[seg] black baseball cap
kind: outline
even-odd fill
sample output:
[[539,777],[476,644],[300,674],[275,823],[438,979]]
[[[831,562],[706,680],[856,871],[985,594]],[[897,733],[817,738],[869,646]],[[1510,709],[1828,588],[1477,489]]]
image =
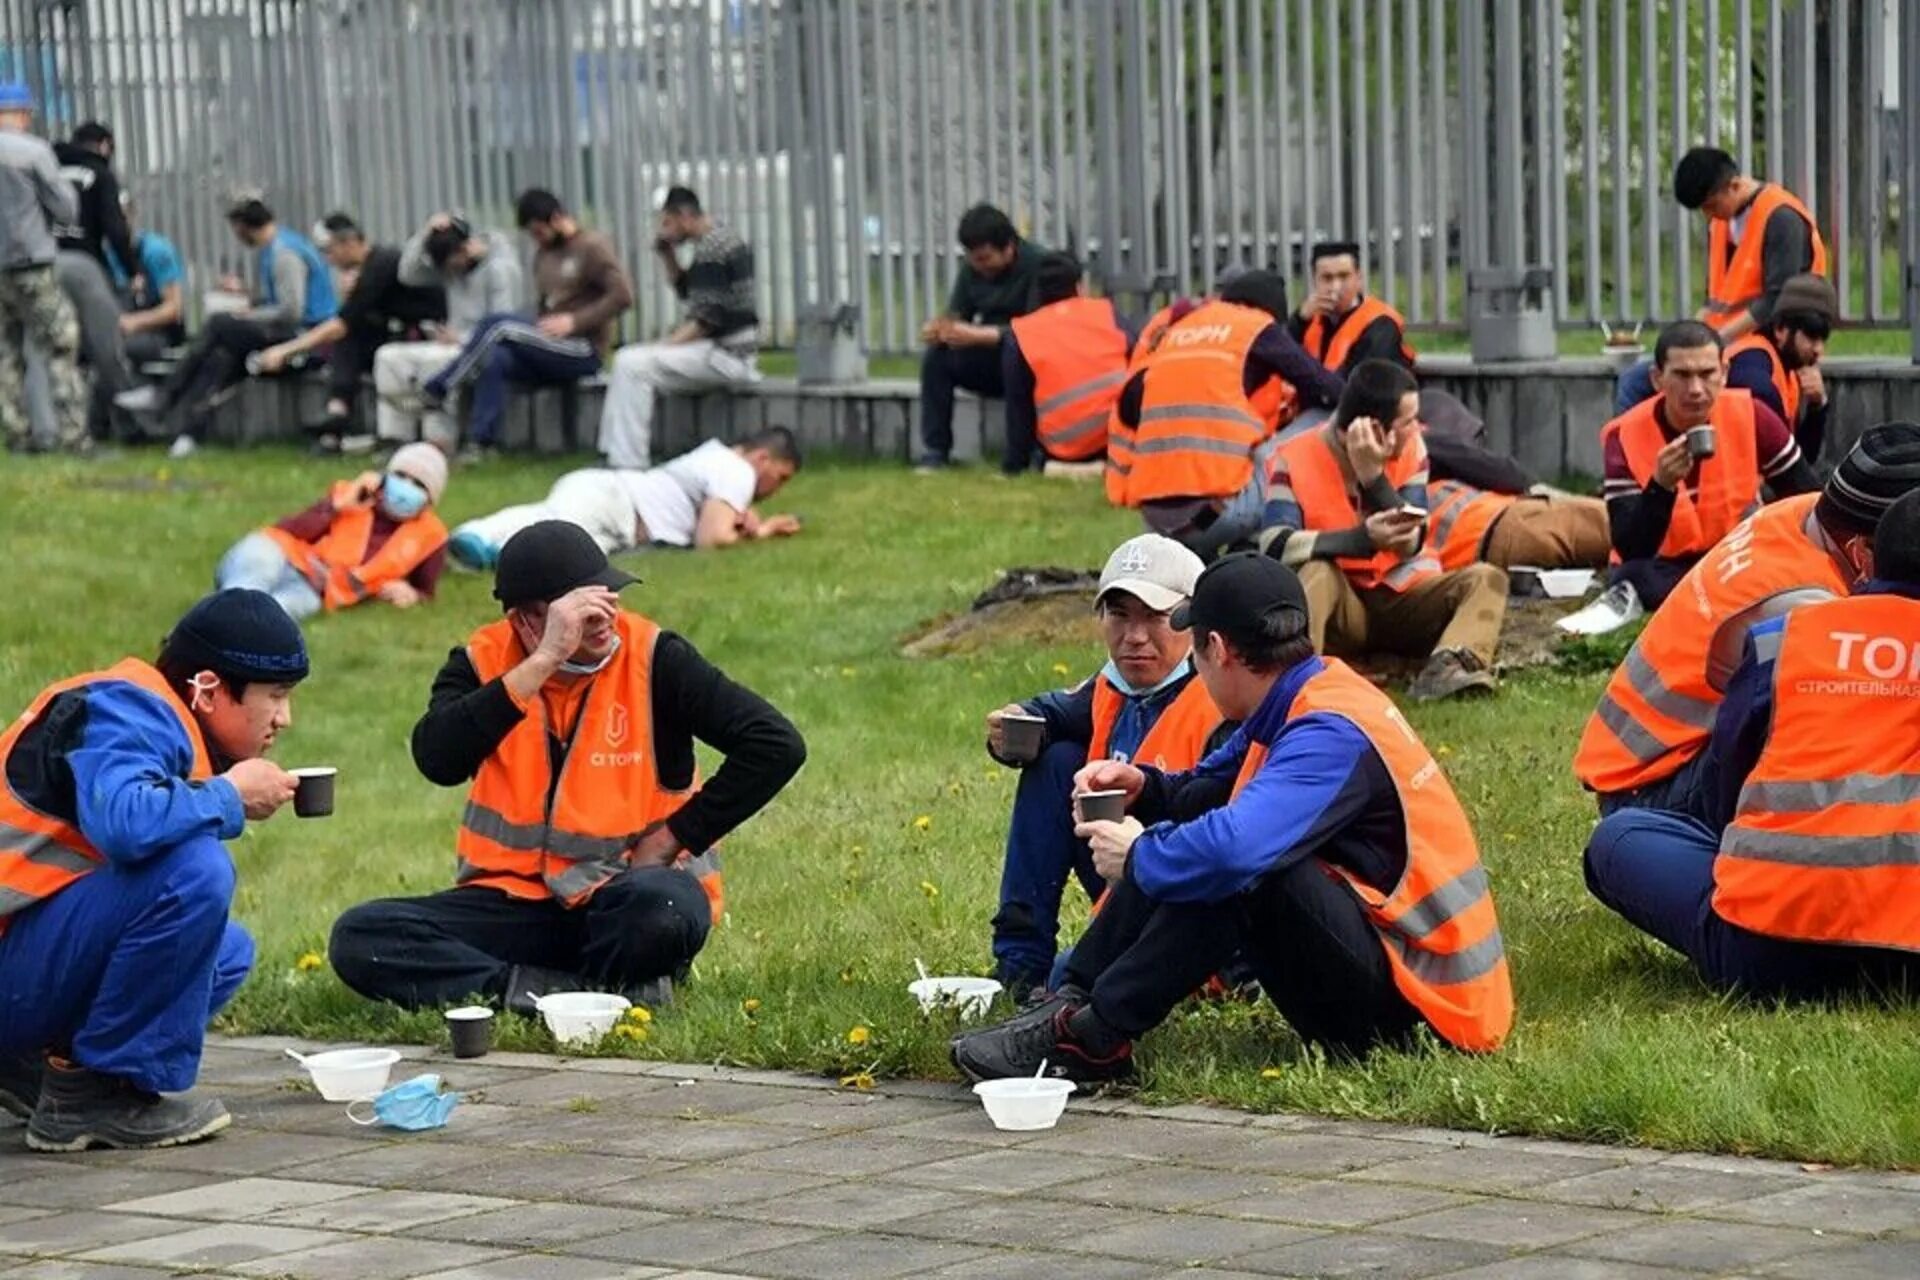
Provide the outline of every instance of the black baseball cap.
[[494,597],[509,608],[537,602],[549,603],[581,586],[597,585],[618,591],[641,580],[611,564],[593,537],[583,527],[564,520],[544,520],[529,526],[512,536],[500,551],[495,572]]
[[1218,559],[1200,574],[1189,601],[1173,609],[1169,623],[1176,630],[1197,629],[1237,637],[1254,633],[1262,619],[1278,607],[1292,607],[1305,616],[1309,610],[1304,589],[1297,575],[1277,560],[1255,552],[1241,552]]

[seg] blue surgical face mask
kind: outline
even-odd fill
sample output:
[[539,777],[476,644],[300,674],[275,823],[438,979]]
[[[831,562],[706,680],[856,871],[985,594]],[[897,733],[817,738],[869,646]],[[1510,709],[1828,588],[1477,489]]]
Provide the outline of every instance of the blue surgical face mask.
[[[377,1123],[402,1130],[421,1131],[445,1126],[461,1095],[452,1091],[442,1092],[440,1075],[430,1073],[421,1075],[389,1088],[369,1102],[349,1104],[347,1116],[357,1124],[370,1125]],[[374,1116],[365,1119],[355,1113],[355,1106],[370,1105]]]
[[429,496],[424,487],[406,476],[389,471],[383,478],[380,501],[382,508],[388,516],[397,521],[405,521],[418,515],[429,505]]

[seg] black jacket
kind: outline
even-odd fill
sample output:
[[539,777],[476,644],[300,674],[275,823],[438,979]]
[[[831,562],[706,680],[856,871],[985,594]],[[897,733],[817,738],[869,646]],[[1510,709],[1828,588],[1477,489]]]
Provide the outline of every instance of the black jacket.
[[76,190],[79,202],[79,224],[54,228],[61,249],[85,252],[106,266],[105,246],[110,244],[130,278],[139,273],[139,258],[121,205],[119,185],[107,159],[90,150],[70,143],[59,143],[53,148],[63,174]]

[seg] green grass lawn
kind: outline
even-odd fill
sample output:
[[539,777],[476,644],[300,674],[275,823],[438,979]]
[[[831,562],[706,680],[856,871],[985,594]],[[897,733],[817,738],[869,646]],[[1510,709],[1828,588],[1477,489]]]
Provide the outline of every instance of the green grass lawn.
[[[879,466],[816,465],[782,499],[808,519],[806,536],[786,543],[710,555],[652,554],[633,558],[646,583],[625,596],[783,708],[806,733],[812,759],[788,793],[726,844],[730,914],[680,998],[627,1053],[846,1074],[946,1076],[947,1020],[922,1018],[905,991],[917,956],[935,971],[983,972],[1012,777],[985,759],[980,718],[993,705],[1080,677],[1097,663],[1092,625],[1043,649],[918,662],[896,656],[897,639],[923,618],[962,607],[1006,565],[1095,565],[1133,525],[1089,487],[998,479],[978,468],[927,479]],[[1338,1067],[1307,1056],[1267,1006],[1189,1006],[1146,1041],[1140,1058],[1147,1096],[1628,1142],[1886,1165],[1920,1165],[1920,1045],[1911,1008],[1782,1009],[1732,1003],[1705,990],[1676,956],[1638,937],[1585,894],[1578,857],[1594,817],[1566,766],[1599,677],[1558,672],[1511,679],[1497,701],[1410,711],[1475,816],[1501,911],[1518,990],[1519,1024],[1507,1050],[1482,1059],[1432,1049]],[[460,575],[433,605],[404,614],[379,607],[320,620],[308,628],[315,666],[278,753],[283,762],[340,765],[340,813],[325,822],[278,816],[232,846],[241,871],[237,915],[260,939],[260,965],[221,1026],[318,1038],[439,1040],[438,1020],[366,1006],[303,956],[321,951],[337,913],[368,896],[431,891],[448,883],[460,793],[426,785],[409,762],[406,737],[446,650],[494,614],[485,581]],[[278,450],[210,455],[171,467],[150,452],[91,467],[50,460],[0,462],[1,591],[16,602],[0,619],[0,706],[9,716],[48,680],[153,650],[170,621],[206,587],[219,552],[248,528],[312,501],[337,470]],[[511,461],[456,475],[445,513],[453,520],[541,492],[560,464]],[[544,1031],[509,1018],[504,1042],[547,1048]]]

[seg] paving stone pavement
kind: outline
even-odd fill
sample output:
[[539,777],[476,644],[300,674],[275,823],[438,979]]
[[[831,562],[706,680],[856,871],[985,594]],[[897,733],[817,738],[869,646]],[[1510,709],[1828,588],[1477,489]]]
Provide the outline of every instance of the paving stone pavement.
[[466,1095],[447,1129],[418,1135],[357,1127],[305,1088],[276,1038],[217,1039],[207,1052],[202,1082],[225,1097],[236,1123],[216,1141],[170,1151],[55,1157],[28,1153],[16,1127],[0,1129],[0,1280],[154,1280],[184,1274],[311,1280],[950,1280],[1250,1280],[1274,1276],[1489,1280],[1650,1280],[1658,1276],[1894,1280],[1920,1277],[1920,1174],[1811,1170],[1789,1163],[1653,1152],[1187,1106],[1153,1109],[1110,1097],[1077,1102],[1054,1131],[999,1134],[960,1086],[906,1081],[856,1093],[819,1079],[777,1073],[503,1053],[464,1063],[413,1050],[400,1070],[433,1068]]

